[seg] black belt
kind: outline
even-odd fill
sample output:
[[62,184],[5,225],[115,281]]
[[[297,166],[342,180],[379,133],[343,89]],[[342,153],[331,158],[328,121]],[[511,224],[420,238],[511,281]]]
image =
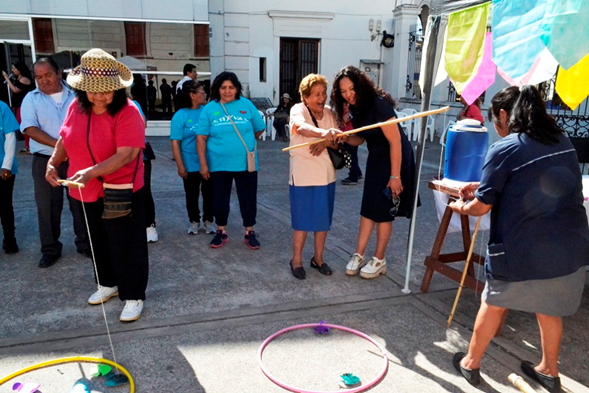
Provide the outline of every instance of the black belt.
[[52,155],[47,155],[39,153],[33,153],[34,156],[45,158],[50,158],[51,156]]

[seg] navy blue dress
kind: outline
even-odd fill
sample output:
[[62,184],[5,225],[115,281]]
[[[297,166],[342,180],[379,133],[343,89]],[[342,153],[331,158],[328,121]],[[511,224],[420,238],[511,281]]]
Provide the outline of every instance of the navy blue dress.
[[[364,187],[360,215],[376,222],[390,222],[395,219],[389,212],[393,205],[391,200],[382,193],[387,186],[391,176],[390,145],[380,127],[358,133],[358,135],[366,140],[368,151],[368,156],[365,173]],[[402,151],[401,169],[400,173],[403,191],[400,195],[400,206],[396,216],[410,218],[413,205],[415,162],[412,146],[404,133],[399,129]],[[384,98],[377,97],[369,113],[360,113],[354,106],[350,105],[350,116],[354,129],[373,124],[386,121],[396,116],[393,105]]]

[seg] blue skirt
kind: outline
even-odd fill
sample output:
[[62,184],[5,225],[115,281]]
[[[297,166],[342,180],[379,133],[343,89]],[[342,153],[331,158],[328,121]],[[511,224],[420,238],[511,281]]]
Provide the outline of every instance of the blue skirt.
[[307,231],[316,232],[329,231],[332,221],[334,207],[335,189],[335,181],[325,186],[290,186],[290,200],[292,229],[300,231]]

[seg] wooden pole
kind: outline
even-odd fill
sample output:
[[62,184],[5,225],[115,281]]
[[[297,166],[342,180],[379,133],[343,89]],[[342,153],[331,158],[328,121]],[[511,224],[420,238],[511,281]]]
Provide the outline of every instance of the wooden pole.
[[522,392],[525,393],[535,393],[536,391],[520,376],[514,373],[513,373],[508,376],[508,380]]
[[[353,134],[371,129],[394,124],[432,115],[443,113],[450,109],[449,105],[440,109],[416,113],[410,116],[405,117],[378,123],[355,129],[338,134],[338,136],[344,135],[348,135]],[[287,147],[282,149],[284,152],[298,148],[312,145],[320,143],[326,140],[322,138],[317,140],[300,144]]]
[[76,182],[68,180],[60,179],[58,179],[57,182],[62,185],[64,186],[76,188],[83,188],[86,186],[82,183]]
[[469,265],[471,261],[477,235],[482,217],[483,216],[479,216],[478,220],[477,220],[471,243],[469,249],[460,284],[451,313],[449,317],[447,327],[449,328],[453,319],[461,293],[462,289],[463,289]]

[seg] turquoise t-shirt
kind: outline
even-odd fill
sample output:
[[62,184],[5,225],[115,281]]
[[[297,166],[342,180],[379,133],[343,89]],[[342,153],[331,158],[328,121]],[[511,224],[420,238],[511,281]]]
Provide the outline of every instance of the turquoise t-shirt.
[[[195,134],[208,136],[207,143],[207,161],[210,172],[224,171],[239,172],[247,170],[247,155],[245,147],[236,132],[230,120],[226,115],[220,102],[211,100],[204,108]],[[254,133],[265,129],[266,125],[257,108],[246,98],[242,97],[225,105],[225,108],[238,129],[249,150],[253,152],[256,145]],[[256,171],[258,168],[258,156],[256,151]]]
[[186,168],[187,172],[198,172],[200,169],[200,163],[196,148],[196,131],[200,116],[203,109],[203,105],[197,109],[182,108],[175,113],[171,121],[170,140],[181,140],[181,153],[182,159]]
[[[5,155],[5,143],[6,139],[5,135],[12,133],[19,129],[20,127],[15,117],[9,107],[4,102],[0,101],[0,166],[2,165]],[[16,156],[15,156],[11,170],[12,175],[16,175],[18,172],[18,166]]]

